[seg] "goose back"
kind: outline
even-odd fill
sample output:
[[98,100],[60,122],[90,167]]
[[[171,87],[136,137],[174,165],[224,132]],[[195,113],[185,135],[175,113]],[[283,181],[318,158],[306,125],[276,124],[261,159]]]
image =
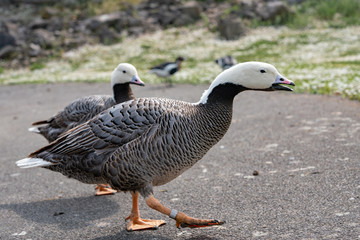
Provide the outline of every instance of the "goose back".
[[46,125],[38,127],[38,131],[50,142],[55,140],[62,134],[68,130],[77,126],[83,123],[92,118],[101,112],[116,104],[116,103],[113,97],[108,95],[94,95],[91,96],[80,98],[74,101],[48,120],[33,123],[33,125],[43,124],[46,123]]

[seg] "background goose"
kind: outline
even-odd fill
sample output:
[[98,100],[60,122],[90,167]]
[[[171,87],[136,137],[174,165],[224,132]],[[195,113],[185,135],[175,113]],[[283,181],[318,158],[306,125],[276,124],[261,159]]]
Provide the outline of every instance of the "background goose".
[[150,73],[153,73],[160,77],[165,78],[167,82],[169,82],[170,86],[172,84],[171,79],[170,77],[180,70],[181,66],[181,63],[186,59],[183,57],[178,57],[175,62],[166,62],[154,67],[150,69]]
[[[118,103],[124,102],[135,98],[131,89],[130,84],[134,84],[144,86],[144,84],[138,75],[136,69],[133,65],[126,63],[121,63],[113,70],[111,77],[111,84],[113,91],[113,96],[107,95],[94,95],[77,99],[68,105],[61,111],[47,120],[35,122],[31,125],[46,125],[42,126],[29,128],[29,131],[41,134],[50,142],[54,141],[62,134],[68,130],[81,124],[87,121],[103,111]],[[96,195],[101,195],[112,194],[117,191],[112,190],[108,185],[101,184],[96,187]]]
[[200,227],[223,224],[225,222],[212,219],[198,219],[187,216],[185,213],[176,211],[162,205],[153,195],[153,187],[165,184],[177,177],[203,157],[207,151],[223,137],[231,123],[233,100],[236,95],[245,90],[252,90],[269,91],[280,90],[291,91],[291,89],[280,84],[294,85],[294,83],[282,77],[272,65],[259,62],[249,62],[239,64],[219,74],[197,103],[190,103],[176,100],[156,98],[141,98],[117,105],[103,112],[86,123],[68,131],[56,141],[32,153],[26,158],[16,162],[18,166],[23,168],[34,167],[43,167],[58,172],[86,183],[98,183],[109,182],[114,189],[122,191],[131,191],[133,199],[131,214],[126,218],[130,221],[126,229],[133,230],[156,228],[166,222],[159,220],[148,220],[139,218],[138,199],[139,194],[144,197],[148,206],[176,220],[176,226],[181,227]]
[[215,63],[219,65],[223,70],[227,69],[237,64],[237,63],[236,59],[229,55],[224,57],[223,57],[215,60]]

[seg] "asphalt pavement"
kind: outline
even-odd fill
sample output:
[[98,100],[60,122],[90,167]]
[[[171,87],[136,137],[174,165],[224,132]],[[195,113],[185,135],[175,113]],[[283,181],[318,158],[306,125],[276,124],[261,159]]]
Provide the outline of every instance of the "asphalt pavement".
[[[94,185],[87,185],[54,172],[39,168],[20,169],[14,163],[47,143],[42,136],[26,131],[32,122],[48,118],[76,98],[96,94],[111,94],[110,86],[106,83],[64,83],[56,84],[0,86],[0,150],[0,239],[94,239],[98,240],[117,239],[190,239],[194,240],[209,239],[360,239],[360,102],[335,97],[279,92],[242,92],[235,99],[232,126],[222,140],[210,150],[202,160],[175,180],[155,189],[155,196],[165,205],[199,218],[213,218],[227,221],[223,226],[195,229],[177,229],[173,220],[151,209],[140,198],[140,211],[142,218],[165,219],[168,223],[157,230],[134,232],[127,232],[125,220],[131,210],[131,197],[129,193],[120,193],[110,196],[94,197]],[[145,87],[134,86],[133,91],[137,97],[166,97],[196,102],[208,86],[176,85],[171,88],[150,85]]]

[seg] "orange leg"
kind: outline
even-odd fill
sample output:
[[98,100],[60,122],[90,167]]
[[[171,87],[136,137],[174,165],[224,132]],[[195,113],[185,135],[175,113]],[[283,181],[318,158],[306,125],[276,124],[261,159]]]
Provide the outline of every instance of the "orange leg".
[[187,216],[186,214],[182,212],[178,212],[174,210],[171,210],[163,205],[152,195],[150,195],[146,200],[147,205],[152,208],[176,220],[176,225],[179,229],[180,227],[184,228],[187,227],[191,228],[206,227],[216,225],[221,225],[225,223],[225,221],[221,221],[212,219],[198,219]]
[[132,195],[132,207],[131,214],[125,219],[130,221],[127,227],[127,231],[132,231],[150,229],[156,229],[160,226],[165,224],[165,221],[161,220],[157,220],[141,219],[140,216],[138,205],[138,201],[139,193],[137,192],[133,192]]
[[117,191],[111,188],[109,184],[98,184],[95,189],[96,189],[96,193],[95,194],[96,196],[107,195],[111,195],[116,193]]

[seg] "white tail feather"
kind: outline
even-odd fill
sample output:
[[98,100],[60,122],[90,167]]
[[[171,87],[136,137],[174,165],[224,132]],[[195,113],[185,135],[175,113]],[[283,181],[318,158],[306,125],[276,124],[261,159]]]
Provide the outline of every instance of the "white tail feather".
[[39,127],[30,127],[32,128],[28,128],[28,131],[36,133],[40,133],[39,129],[37,128]]
[[46,161],[40,158],[24,158],[26,159],[18,160],[16,163],[18,167],[23,168],[39,167],[50,166],[48,165],[53,165],[53,163]]

